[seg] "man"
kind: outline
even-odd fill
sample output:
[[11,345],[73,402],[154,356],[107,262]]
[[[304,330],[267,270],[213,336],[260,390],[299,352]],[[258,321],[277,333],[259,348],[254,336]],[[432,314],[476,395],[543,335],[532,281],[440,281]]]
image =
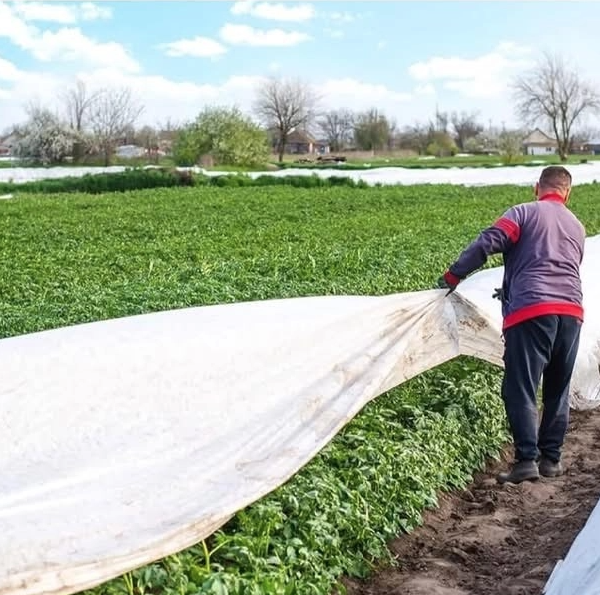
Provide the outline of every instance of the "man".
[[[458,259],[438,281],[438,286],[453,291],[461,281],[485,263],[490,255],[502,252],[505,266],[503,285],[493,296],[502,300],[504,345],[504,376],[502,386],[502,396],[515,447],[515,460],[509,472],[498,475],[498,481],[515,483],[538,479],[540,475],[554,478],[562,473],[561,452],[569,420],[569,387],[579,344],[580,329],[583,321],[582,292],[579,268],[583,257],[585,237],[584,227],[566,206],[571,192],[571,175],[563,166],[545,167],[535,187],[536,201],[517,205],[511,208],[462,252]],[[543,413],[538,433],[537,391],[542,376]]]

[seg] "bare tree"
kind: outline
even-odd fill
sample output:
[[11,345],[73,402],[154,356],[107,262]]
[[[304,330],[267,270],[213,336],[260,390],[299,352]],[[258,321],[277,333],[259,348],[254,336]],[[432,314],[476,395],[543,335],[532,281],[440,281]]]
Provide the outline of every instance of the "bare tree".
[[497,145],[498,143],[498,148],[502,156],[505,163],[512,163],[522,152],[522,146],[523,140],[526,136],[523,131],[515,130],[503,130],[499,135]]
[[158,163],[159,159],[159,134],[158,130],[148,125],[146,125],[135,131],[134,142],[135,145],[143,147],[148,158],[151,158],[154,163]]
[[581,78],[573,66],[566,64],[561,57],[546,53],[534,69],[515,80],[513,86],[516,103],[516,111],[523,123],[531,126],[542,122],[552,130],[558,145],[559,156],[563,162],[567,159],[574,125],[588,112],[597,112],[600,108],[600,96],[595,88]]
[[158,144],[158,130],[148,125],[146,125],[135,131],[135,135],[134,139],[136,144],[144,147],[147,149],[151,149]]
[[340,151],[347,143],[351,139],[354,125],[354,116],[352,112],[346,109],[328,111],[318,120],[317,124],[333,151]]
[[95,101],[98,97],[98,92],[89,94],[84,82],[78,79],[74,87],[61,94],[61,99],[64,104],[66,114],[70,127],[78,133],[79,140],[73,145],[73,162],[79,162],[84,152],[84,137],[82,133],[87,122],[87,119]]
[[254,110],[256,114],[266,126],[275,132],[277,143],[279,161],[282,162],[288,137],[293,130],[300,127],[306,129],[315,115],[318,98],[309,85],[299,80],[291,80],[271,78],[259,87],[254,105]]
[[84,82],[78,79],[74,87],[64,92],[61,97],[65,104],[65,109],[68,120],[71,127],[78,132],[82,131],[84,126],[86,117],[99,93],[97,92],[89,94]]
[[447,112],[441,112],[436,108],[435,117],[435,121],[430,123],[430,128],[432,132],[447,133],[448,131],[449,116]]
[[458,147],[462,151],[464,151],[468,140],[476,137],[483,131],[484,127],[477,121],[478,113],[471,113],[463,112],[459,114],[453,111],[451,118],[451,121],[455,135],[455,141]]
[[90,121],[95,138],[104,157],[104,165],[108,166],[118,140],[133,126],[144,109],[133,97],[130,89],[126,88],[119,89],[105,89],[101,91],[93,105],[90,116]]
[[389,129],[388,134],[387,147],[390,151],[394,150],[399,143],[399,128],[396,119],[392,118],[388,119],[388,123]]
[[414,150],[420,155],[425,154],[431,139],[430,129],[429,125],[417,122],[412,125],[405,127],[400,134],[399,139],[399,144],[401,148]]

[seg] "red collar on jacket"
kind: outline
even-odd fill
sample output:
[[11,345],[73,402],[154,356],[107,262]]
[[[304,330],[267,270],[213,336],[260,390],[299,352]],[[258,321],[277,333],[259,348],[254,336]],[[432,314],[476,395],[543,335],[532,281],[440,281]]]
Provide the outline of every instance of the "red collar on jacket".
[[565,204],[565,198],[560,195],[561,194],[555,193],[547,193],[538,198],[539,201],[547,200],[550,201],[559,202],[563,204]]

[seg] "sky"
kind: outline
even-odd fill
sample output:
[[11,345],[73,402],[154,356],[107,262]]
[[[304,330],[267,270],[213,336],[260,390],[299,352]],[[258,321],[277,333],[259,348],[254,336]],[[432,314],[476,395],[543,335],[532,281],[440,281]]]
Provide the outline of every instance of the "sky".
[[60,110],[60,95],[80,79],[91,89],[127,86],[145,107],[139,123],[159,126],[188,122],[206,105],[234,105],[250,113],[258,85],[268,76],[296,78],[313,87],[322,109],[365,110],[375,106],[402,126],[433,118],[435,110],[476,112],[483,124],[517,126],[509,84],[514,77],[533,68],[544,51],[559,53],[589,81],[599,85],[597,25],[600,21],[600,3],[577,1],[480,2],[476,1],[273,1],[99,1],[91,2],[20,0],[12,2],[0,0],[0,131],[25,119],[24,105],[34,102]]

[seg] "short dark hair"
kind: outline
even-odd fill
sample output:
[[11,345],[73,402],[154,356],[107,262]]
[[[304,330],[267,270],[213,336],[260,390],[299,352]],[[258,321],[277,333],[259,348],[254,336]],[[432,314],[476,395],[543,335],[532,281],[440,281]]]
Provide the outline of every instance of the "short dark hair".
[[571,187],[572,177],[569,171],[564,166],[547,166],[542,172],[539,179],[539,186],[543,188],[551,188],[568,190]]

